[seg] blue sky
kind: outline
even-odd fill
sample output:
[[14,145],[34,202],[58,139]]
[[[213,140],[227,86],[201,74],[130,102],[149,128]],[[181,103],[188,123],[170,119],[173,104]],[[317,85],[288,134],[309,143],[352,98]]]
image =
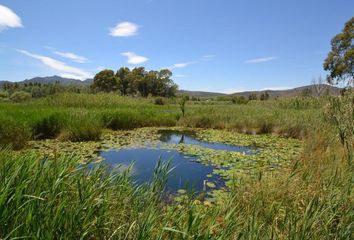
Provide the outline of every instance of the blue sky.
[[330,41],[333,36],[341,31],[345,22],[353,16],[354,0],[198,0],[131,0],[127,1],[109,0],[33,0],[29,1],[17,0],[0,0],[0,79],[16,81],[37,76],[46,76],[57,75],[82,79],[92,76],[102,68],[117,69],[123,66],[143,66],[147,69],[171,68],[174,74],[173,78],[181,89],[226,92],[250,90],[289,88],[309,84],[314,77],[327,75],[322,69],[323,60],[330,49]]

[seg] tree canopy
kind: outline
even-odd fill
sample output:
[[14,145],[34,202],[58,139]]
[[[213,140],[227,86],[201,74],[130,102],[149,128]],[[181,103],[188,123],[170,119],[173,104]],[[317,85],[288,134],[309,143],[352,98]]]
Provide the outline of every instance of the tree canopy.
[[101,71],[95,75],[93,83],[92,88],[97,91],[109,92],[113,92],[117,90],[118,88],[118,82],[116,77],[113,71],[108,69]]
[[111,92],[119,91],[121,95],[132,95],[139,94],[144,97],[150,96],[155,96],[170,97],[175,96],[178,87],[171,78],[172,72],[167,69],[163,69],[159,71],[146,71],[144,67],[135,68],[131,70],[125,67],[121,67],[115,74],[112,70],[104,70],[96,74],[92,88],[98,91]]
[[332,47],[323,65],[325,70],[330,71],[328,78],[328,82],[331,84],[337,84],[340,82],[344,82],[349,86],[353,86],[354,72],[354,17],[352,17],[345,25],[344,29],[332,39],[331,44]]

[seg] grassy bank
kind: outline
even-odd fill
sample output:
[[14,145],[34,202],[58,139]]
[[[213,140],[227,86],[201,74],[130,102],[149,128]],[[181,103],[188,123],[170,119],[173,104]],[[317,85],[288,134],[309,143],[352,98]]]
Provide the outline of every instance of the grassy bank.
[[167,205],[161,201],[161,191],[165,174],[163,167],[157,173],[155,182],[144,187],[133,186],[124,173],[107,173],[102,166],[93,170],[89,175],[86,168],[77,166],[77,160],[75,156],[70,155],[54,159],[43,159],[34,154],[20,154],[7,150],[0,151],[0,238],[5,239],[20,238],[43,239],[177,239],[352,239],[354,230],[354,214],[352,207],[354,203],[352,170],[348,167],[340,145],[329,137],[319,132],[306,140],[306,147],[300,159],[294,159],[290,168],[277,172],[268,173],[257,179],[244,179],[243,184],[220,197],[216,203],[211,205],[204,205],[200,202],[186,197],[179,202]]
[[[325,100],[307,99],[284,99],[265,101],[252,101],[245,105],[236,105],[229,102],[188,102],[185,117],[181,117],[179,107],[175,100],[166,100],[166,105],[154,105],[154,99],[125,98],[114,95],[63,94],[24,103],[0,103],[0,145],[12,144],[16,148],[24,147],[29,139],[56,138],[60,141],[82,141],[99,139],[102,131],[107,127],[114,130],[148,126],[184,126],[229,129],[247,133],[274,133],[291,137],[302,138],[304,142],[303,152],[278,171],[264,172],[256,177],[243,177],[238,186],[220,194],[214,203],[203,202],[187,196],[180,196],[177,202],[167,204],[160,198],[165,178],[166,166],[161,166],[156,171],[156,180],[152,183],[142,187],[132,185],[125,173],[108,173],[103,165],[90,170],[78,165],[79,157],[72,154],[55,154],[45,158],[30,151],[22,152],[6,149],[0,150],[0,238],[62,239],[354,239],[354,218],[353,167],[349,165],[347,153],[330,125],[323,120],[321,108]],[[214,134],[212,138],[219,141],[222,135]]]
[[232,129],[245,133],[276,133],[283,136],[302,138],[306,135],[312,124],[321,119],[321,108],[323,101],[312,99],[284,99],[264,101],[252,101],[245,105],[239,105],[228,102],[188,102],[186,108],[186,116],[182,116],[176,99],[165,99],[165,105],[154,105],[154,99],[123,97],[112,94],[82,94],[64,93],[40,99],[36,99],[23,103],[0,102],[0,145],[12,144],[15,149],[23,148],[28,140],[33,139],[58,138],[64,140],[77,141],[96,140],[100,138],[102,129],[108,128],[113,130],[157,126],[178,126],[227,129]]

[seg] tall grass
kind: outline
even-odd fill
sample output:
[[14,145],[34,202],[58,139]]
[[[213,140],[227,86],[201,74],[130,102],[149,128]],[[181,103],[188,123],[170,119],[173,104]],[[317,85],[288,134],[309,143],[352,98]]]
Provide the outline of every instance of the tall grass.
[[[53,138],[60,137],[65,140],[81,141],[98,139],[103,128],[108,128],[114,130],[156,126],[173,126],[177,125],[191,127],[231,129],[241,132],[258,134],[267,133],[275,133],[287,137],[304,138],[313,125],[321,120],[321,107],[325,100],[297,99],[283,99],[264,101],[252,101],[248,104],[236,105],[229,102],[209,102],[205,104],[198,102],[187,102],[185,107],[187,111],[182,119],[177,101],[169,100],[169,104],[161,105],[155,105],[153,99],[123,97],[112,94],[85,94],[63,93],[52,96],[20,103],[0,102],[0,131],[7,132],[4,136],[13,132],[13,136],[22,135],[25,142],[30,138],[35,139]],[[25,144],[18,144],[16,138],[10,137],[2,138],[0,144],[11,144],[20,146]],[[298,103],[308,107],[294,107],[294,101]],[[18,126],[26,126],[20,135]],[[29,137],[23,133],[30,131]]]
[[108,172],[102,164],[88,172],[88,169],[77,164],[78,159],[74,156],[61,157],[57,159],[42,159],[30,153],[20,154],[7,150],[0,151],[0,238],[65,239],[354,239],[354,213],[352,207],[354,203],[353,184],[353,170],[348,167],[344,152],[339,143],[331,138],[318,131],[306,140],[306,147],[300,159],[295,159],[290,169],[282,169],[282,172],[264,173],[262,178],[245,178],[243,184],[221,196],[214,204],[203,205],[195,199],[186,197],[180,202],[167,204],[160,200],[168,166],[159,166],[155,172],[155,181],[146,187],[135,186],[130,182],[126,172]]

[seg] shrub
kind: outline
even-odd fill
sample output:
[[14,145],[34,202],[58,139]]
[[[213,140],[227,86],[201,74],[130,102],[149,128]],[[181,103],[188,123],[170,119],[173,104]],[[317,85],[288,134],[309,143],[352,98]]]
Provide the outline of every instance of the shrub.
[[98,116],[80,113],[70,116],[68,122],[66,122],[64,129],[60,137],[61,140],[68,140],[73,142],[94,141],[99,140],[101,136],[102,132],[102,124]]
[[237,104],[246,104],[250,101],[245,98],[246,97],[240,96],[238,98],[238,96],[232,98],[232,103]]
[[36,122],[33,128],[33,138],[36,139],[40,139],[53,138],[57,137],[62,129],[63,125],[63,119],[60,118],[59,114],[55,114],[48,117],[46,117]]
[[30,93],[22,91],[18,91],[11,94],[10,99],[15,102],[20,102],[28,100],[32,98],[32,95]]
[[107,113],[103,113],[102,119],[104,127],[114,130],[125,129],[132,129],[141,126],[140,120],[139,119],[142,115],[138,115],[131,112],[111,112]]
[[274,124],[269,122],[263,122],[258,130],[258,132],[256,133],[263,134],[272,133],[274,128]]
[[156,105],[165,105],[164,99],[162,98],[155,98],[154,103]]
[[8,98],[9,96],[8,92],[4,91],[0,91],[0,99]]
[[10,120],[1,119],[0,126],[0,148],[2,147],[9,146],[14,149],[17,150],[23,148],[30,139],[31,134],[30,133],[30,129],[27,125],[23,124]]

